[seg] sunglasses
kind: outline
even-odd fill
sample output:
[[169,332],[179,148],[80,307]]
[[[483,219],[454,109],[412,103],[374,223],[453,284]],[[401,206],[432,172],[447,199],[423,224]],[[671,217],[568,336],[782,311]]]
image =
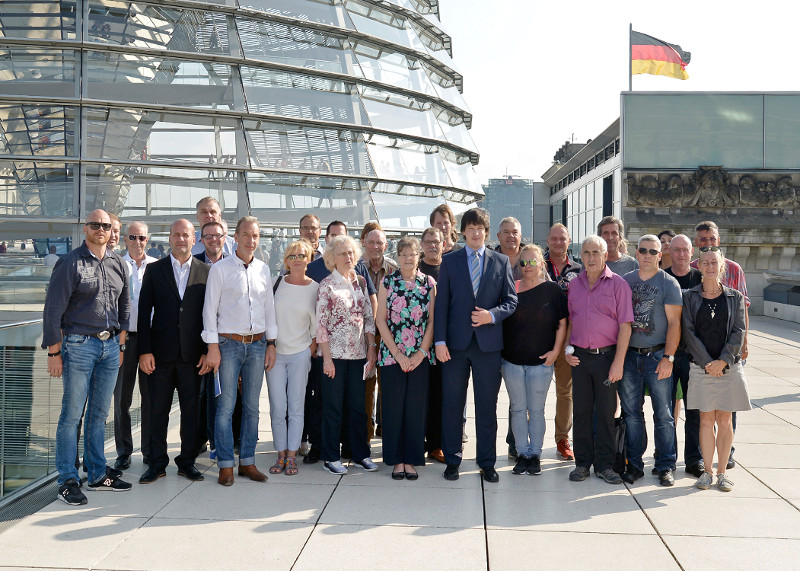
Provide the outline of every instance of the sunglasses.
[[303,253],[299,253],[301,254],[296,254],[288,255],[287,258],[288,261],[302,260],[306,260],[306,255]]
[[649,253],[650,255],[657,256],[660,252],[659,250],[653,249],[642,248],[638,248],[638,252],[643,255]]
[[521,267],[531,266],[533,267],[537,266],[538,263],[536,259],[533,259],[529,260],[520,260],[520,263],[519,261]]
[[145,242],[147,240],[147,236],[143,235],[138,235],[130,234],[132,235],[128,235],[128,240],[133,242],[137,240],[141,242]]
[[101,229],[106,232],[111,231],[112,225],[111,223],[91,222],[87,222],[85,225],[89,227],[90,229],[95,231]]
[[702,252],[704,253],[709,251],[713,252],[717,252],[722,250],[720,248],[716,246],[704,246],[699,248],[701,253]]

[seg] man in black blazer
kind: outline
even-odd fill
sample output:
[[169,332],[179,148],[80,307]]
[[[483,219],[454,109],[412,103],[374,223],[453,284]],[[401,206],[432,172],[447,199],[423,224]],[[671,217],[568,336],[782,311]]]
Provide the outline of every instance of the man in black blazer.
[[503,347],[502,321],[516,310],[517,300],[511,267],[507,256],[486,248],[484,242],[489,230],[489,216],[483,209],[474,208],[464,213],[461,222],[461,231],[466,240],[466,247],[443,257],[440,269],[434,316],[434,339],[437,360],[442,363],[442,447],[447,465],[444,475],[447,480],[456,480],[461,459],[463,415],[471,369],[473,380],[477,449],[477,463],[485,480],[493,483],[500,480],[495,468],[497,420],[496,407],[501,380],[501,351]]
[[166,475],[165,469],[169,463],[167,451],[167,430],[174,389],[178,391],[181,419],[180,423],[181,453],[175,459],[179,475],[194,481],[204,480],[203,475],[194,466],[197,453],[198,400],[201,375],[210,372],[206,362],[207,348],[201,337],[203,326],[202,314],[209,267],[192,256],[191,251],[194,241],[194,227],[188,220],[182,219],[171,224],[169,239],[172,254],[147,266],[144,276],[139,301],[139,360],[141,369],[148,374],[151,405],[150,466],[138,481],[143,484],[149,484]]

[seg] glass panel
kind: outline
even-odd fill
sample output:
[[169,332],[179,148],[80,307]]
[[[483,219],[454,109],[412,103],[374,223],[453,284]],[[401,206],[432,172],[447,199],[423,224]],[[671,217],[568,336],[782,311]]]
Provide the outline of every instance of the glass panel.
[[328,129],[317,127],[308,127],[263,121],[245,121],[245,127],[251,159],[254,166],[287,170],[295,170],[329,172],[340,174],[372,175],[374,171],[361,133],[342,129]]
[[172,161],[192,163],[247,165],[243,133],[236,118],[196,115],[128,109],[113,109],[87,108],[86,156],[90,158],[155,161]]
[[762,95],[704,94],[673,94],[669,95],[629,94],[623,97],[625,156],[624,168],[695,168],[700,165],[722,165],[728,168],[761,168],[763,164]]
[[430,226],[429,221],[430,213],[442,202],[441,191],[420,187],[406,187],[402,190],[402,194],[396,194],[397,190],[395,185],[379,183],[373,188],[372,199],[377,214],[377,218],[384,229],[401,229],[405,231],[416,231],[420,232]]
[[765,95],[765,168],[772,169],[800,168],[800,156],[797,151],[800,146],[800,98],[796,95]]
[[150,104],[177,105],[196,108],[244,110],[244,100],[237,70],[229,65],[208,62],[204,63],[129,54],[119,54],[100,52],[88,52],[88,70],[87,97],[107,101],[123,101]]
[[108,44],[189,52],[211,53],[238,56],[240,52],[238,45],[230,46],[231,36],[229,32],[228,17],[222,14],[207,11],[186,9],[172,6],[168,7],[150,4],[112,0],[95,0],[90,3],[87,41]]
[[63,156],[77,156],[75,145],[75,120],[76,108],[51,105],[0,105],[0,154],[7,155]]
[[389,85],[411,90],[435,97],[437,94],[429,78],[422,69],[419,62],[400,53],[384,50],[367,43],[361,42],[355,48],[361,68],[367,78]]
[[411,136],[422,137],[444,141],[444,134],[431,108],[430,104],[372,88],[366,87],[362,90],[364,105],[370,117],[373,127],[387,130]]
[[413,30],[407,27],[406,19],[399,15],[390,11],[381,9],[373,5],[354,0],[349,0],[346,5],[348,11],[358,31],[371,35],[408,48],[424,52],[425,48]]
[[595,207],[594,198],[595,195],[594,190],[594,186],[595,182],[593,181],[588,184],[585,189],[586,199],[586,209],[589,210],[593,209]]
[[0,215],[37,217],[42,216],[65,217],[74,216],[74,198],[76,194],[76,181],[74,175],[77,166],[72,164],[13,161],[0,161]]
[[255,113],[264,113],[295,118],[322,120],[359,125],[369,125],[369,121],[355,89],[355,85],[341,81],[309,75],[242,66],[242,78],[247,99],[248,111]]
[[86,197],[85,208],[87,212],[97,208],[104,208],[125,218],[162,217],[171,221],[177,217],[185,217],[194,222],[197,201],[206,196],[212,196],[218,199],[223,208],[223,218],[230,223],[238,219],[237,198],[241,191],[243,195],[243,182],[239,176],[221,170],[193,169],[176,169],[150,165],[137,167],[107,164],[103,165],[83,165],[86,172]]
[[75,79],[75,52],[71,50],[59,50],[16,48],[0,49],[0,94],[17,96],[76,98],[78,94]]
[[368,146],[369,151],[375,165],[378,176],[382,178],[397,180],[403,180],[417,183],[450,186],[450,181],[445,167],[436,147],[423,145],[410,141],[378,135],[374,135]]
[[63,40],[76,40],[76,9],[75,2],[67,2],[62,0],[34,1],[6,1],[0,2],[0,37]]
[[353,25],[347,13],[339,3],[332,4],[331,0],[239,0],[240,7],[252,8],[270,14],[276,14],[290,17],[305,21],[327,24],[341,28],[353,29]]
[[465,149],[474,153],[478,153],[478,149],[474,142],[466,125],[462,122],[452,126],[445,122],[440,121],[440,124],[444,131],[445,137],[450,143],[459,147]]
[[482,187],[480,182],[469,159],[463,155],[459,156],[457,161],[451,159],[455,158],[452,153],[446,152],[443,148],[441,155],[445,166],[454,187],[475,192],[482,192]]
[[239,17],[236,22],[246,58],[350,75],[362,75],[350,51],[344,48],[344,39],[317,31],[276,22],[260,21]]
[[376,216],[364,181],[335,177],[290,175],[250,172],[247,175],[248,193],[252,214],[263,220],[269,220],[272,224],[296,227],[298,221],[304,214],[316,209],[316,213],[322,218],[322,227],[334,220],[344,221],[348,226],[359,227]]

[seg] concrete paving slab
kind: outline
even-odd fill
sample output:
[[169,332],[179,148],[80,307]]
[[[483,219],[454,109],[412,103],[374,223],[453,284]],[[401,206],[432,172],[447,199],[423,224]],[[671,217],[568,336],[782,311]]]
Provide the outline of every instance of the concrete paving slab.
[[[797,485],[800,480],[800,469],[758,468],[753,468],[748,470],[752,473],[752,476],[767,485],[780,496],[789,500],[794,500],[794,506],[800,501],[800,486]],[[797,452],[800,453],[800,447]]]
[[758,468],[800,468],[800,443],[796,444],[747,444],[736,447],[735,457],[737,461],[749,469]]
[[723,569],[727,571],[751,571],[755,569],[767,569],[779,571],[797,570],[800,566],[800,541],[787,539],[723,537],[717,536],[716,519],[707,525],[708,536],[702,537],[678,536],[666,535],[662,537],[686,571],[704,571],[710,569]]

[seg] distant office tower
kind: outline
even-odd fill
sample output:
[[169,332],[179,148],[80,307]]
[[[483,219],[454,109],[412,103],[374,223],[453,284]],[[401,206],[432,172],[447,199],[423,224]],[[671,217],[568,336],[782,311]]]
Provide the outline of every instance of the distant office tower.
[[532,180],[509,175],[502,178],[489,179],[488,184],[483,186],[485,198],[478,204],[489,212],[491,221],[490,240],[495,241],[500,221],[506,217],[513,217],[519,220],[521,227],[523,242],[528,243],[536,242],[543,244],[546,239],[549,226],[549,189],[541,183],[536,183]]

